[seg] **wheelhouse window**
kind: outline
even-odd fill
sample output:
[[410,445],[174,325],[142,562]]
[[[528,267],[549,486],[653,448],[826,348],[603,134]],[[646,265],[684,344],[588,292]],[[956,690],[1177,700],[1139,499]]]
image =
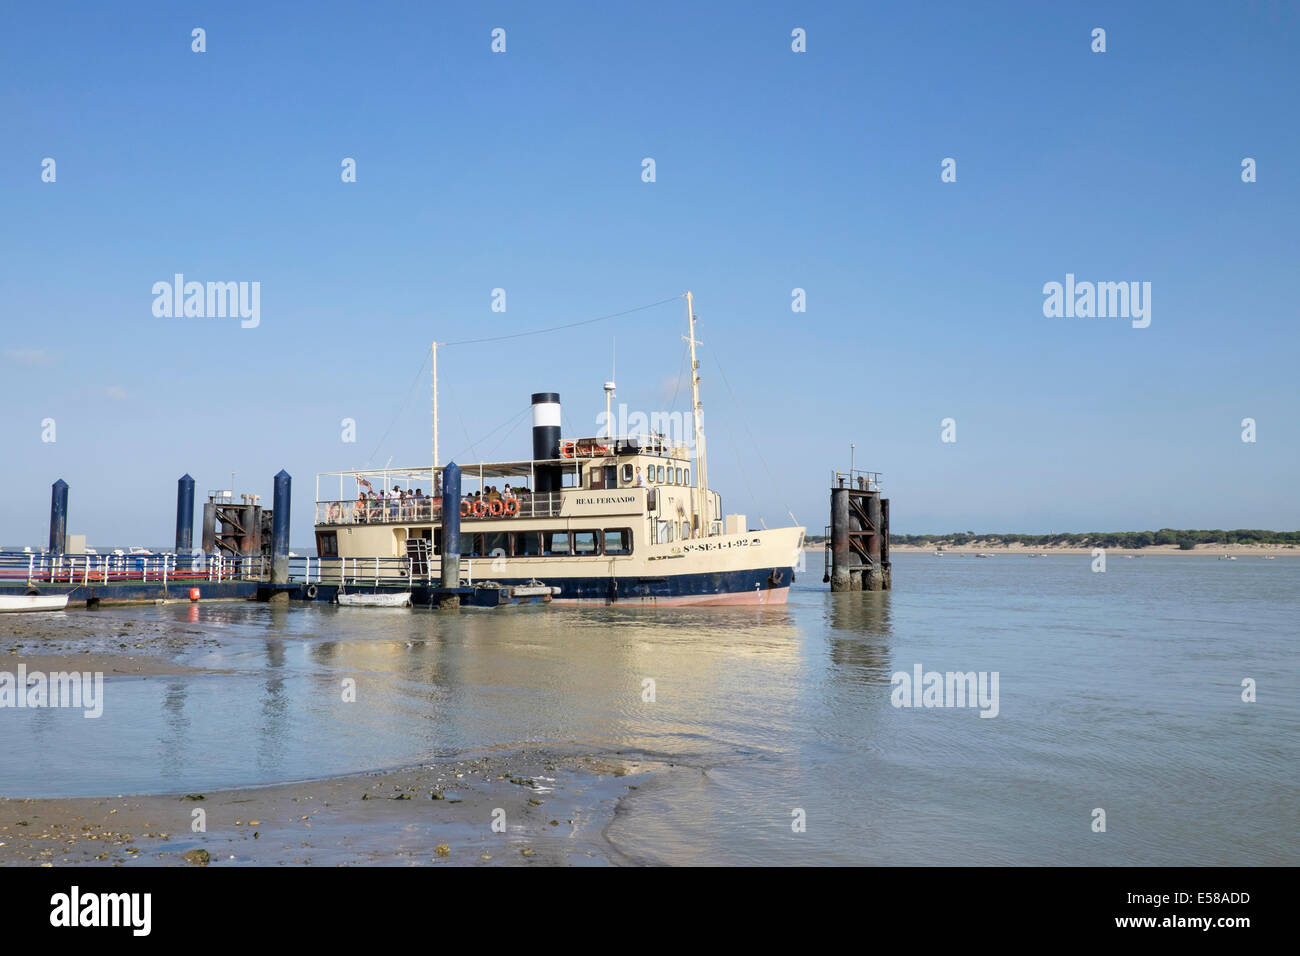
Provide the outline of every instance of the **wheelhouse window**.
[[604,537],[603,548],[605,555],[624,555],[632,553],[631,529],[606,529],[603,533]]
[[621,467],[621,482],[625,485],[631,485],[634,480],[634,471],[632,463],[624,463]]
[[675,469],[676,473],[676,483],[680,485],[684,484],[683,477],[683,471],[680,467]]
[[658,483],[661,484],[665,482],[665,466],[660,465],[657,467]]
[[689,467],[684,470],[684,484],[690,485],[691,481]]

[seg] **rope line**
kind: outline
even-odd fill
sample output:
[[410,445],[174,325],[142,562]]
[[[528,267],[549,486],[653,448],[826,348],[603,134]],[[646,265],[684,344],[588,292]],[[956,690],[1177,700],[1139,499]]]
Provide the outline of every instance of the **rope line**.
[[539,329],[508,334],[442,343],[437,343],[442,347],[448,347],[506,340],[552,332],[591,324],[647,310],[683,298],[685,294],[680,294],[650,304],[581,321]]

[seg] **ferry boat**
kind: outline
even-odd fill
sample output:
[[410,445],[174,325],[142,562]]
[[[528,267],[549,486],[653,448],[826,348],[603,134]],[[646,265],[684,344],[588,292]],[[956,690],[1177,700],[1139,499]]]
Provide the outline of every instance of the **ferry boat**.
[[[461,464],[460,538],[461,585],[479,585],[540,590],[556,604],[689,606],[785,604],[803,550],[805,527],[750,530],[745,514],[725,513],[720,494],[708,486],[693,308],[687,292],[695,449],[659,434],[614,435],[609,407],[614,385],[606,382],[606,435],[570,438],[562,436],[560,395],[550,392],[532,393],[532,456],[526,459]],[[391,584],[418,592],[418,580],[439,583],[443,528],[442,468],[437,459],[437,416],[434,412],[434,465],[317,474],[315,527],[317,554],[323,559],[351,559],[355,568],[375,559],[375,579],[406,575]]]

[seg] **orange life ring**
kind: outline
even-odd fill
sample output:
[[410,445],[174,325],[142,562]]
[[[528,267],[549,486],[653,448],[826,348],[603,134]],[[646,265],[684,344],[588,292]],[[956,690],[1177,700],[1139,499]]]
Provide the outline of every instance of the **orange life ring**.
[[512,517],[518,514],[519,510],[519,503],[517,499],[513,497],[505,498],[504,505],[504,512],[505,516]]
[[468,500],[462,500],[460,507],[460,517],[467,517],[470,515],[472,506]]
[[566,441],[561,444],[560,452],[562,457],[567,458],[573,458],[575,453],[575,443],[572,441]]
[[472,509],[474,516],[479,517],[485,516],[487,512],[487,507],[482,497],[474,501]]
[[504,512],[504,505],[500,499],[489,499],[488,509],[490,514],[495,517],[500,517]]

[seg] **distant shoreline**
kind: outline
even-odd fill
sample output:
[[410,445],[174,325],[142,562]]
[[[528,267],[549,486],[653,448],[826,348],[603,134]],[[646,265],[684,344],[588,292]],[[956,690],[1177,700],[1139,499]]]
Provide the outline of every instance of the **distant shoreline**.
[[[1300,546],[1282,544],[1198,544],[1193,549],[1185,550],[1176,545],[1152,545],[1140,548],[1113,547],[1102,549],[1108,554],[1142,556],[1140,555],[1239,556],[1273,557],[1277,556],[1300,557]],[[945,554],[968,555],[980,554],[1032,556],[1040,554],[1072,554],[1091,555],[1094,549],[1090,546],[1050,545],[1030,546],[1017,543],[1008,545],[972,544],[959,545],[912,545],[890,544],[890,553],[933,554],[941,550]],[[807,544],[808,551],[824,550],[825,542]]]

